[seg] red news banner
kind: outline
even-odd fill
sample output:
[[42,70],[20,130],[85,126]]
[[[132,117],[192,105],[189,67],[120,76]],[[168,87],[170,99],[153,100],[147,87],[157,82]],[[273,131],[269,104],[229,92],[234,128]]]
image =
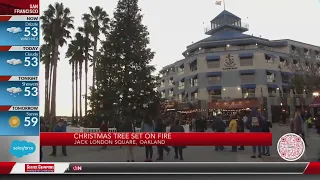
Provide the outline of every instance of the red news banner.
[[40,142],[42,146],[101,146],[105,145],[112,146],[142,146],[153,145],[157,146],[161,145],[174,146],[215,146],[219,145],[228,146],[272,146],[272,133],[118,133],[104,133],[40,133]]
[[0,15],[39,15],[39,0],[0,0]]

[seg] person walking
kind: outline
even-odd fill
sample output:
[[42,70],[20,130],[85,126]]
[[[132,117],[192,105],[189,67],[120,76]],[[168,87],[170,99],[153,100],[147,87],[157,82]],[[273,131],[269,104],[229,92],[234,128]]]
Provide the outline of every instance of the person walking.
[[[183,157],[183,149],[187,147],[185,146],[174,146],[175,155],[174,158],[176,159],[180,158],[180,160],[181,160],[185,159]],[[171,132],[185,132],[184,128],[181,125],[179,120],[177,120],[173,123],[175,124],[171,126],[170,131]]]
[[[155,126],[151,118],[149,117],[147,117],[147,119],[146,117],[142,123],[141,128],[141,132],[154,132],[155,128]],[[145,162],[152,162],[153,154],[153,147],[151,146],[145,146],[145,158],[146,156]]]
[[[247,125],[247,129],[251,132],[255,133],[256,132],[262,132],[263,123],[264,123],[260,113],[259,112],[256,108],[253,108],[251,112],[249,117],[248,118]],[[252,158],[256,158],[257,152],[258,149],[258,156],[260,159],[262,154],[261,150],[261,146],[252,146],[253,154],[251,157]]]
[[[119,126],[119,131],[122,132],[134,132],[134,130],[135,130],[132,122],[130,118],[125,118],[122,124],[120,125]],[[127,146],[125,152],[125,156],[127,160],[127,162],[134,162],[134,147],[132,146]]]
[[[102,121],[102,124],[100,126],[100,132],[108,132],[108,123],[107,123],[104,121]],[[102,146],[101,149],[105,149],[108,147],[106,146]]]
[[[40,117],[40,132],[46,132],[47,130],[45,122],[43,118],[44,117]],[[43,156],[42,146],[40,146],[40,162],[42,162]]]
[[[315,123],[315,127],[317,131],[317,133],[319,136],[320,138],[320,117],[319,117],[315,120],[314,125]],[[317,161],[319,161],[320,163],[320,147],[318,150],[317,157]]]
[[[236,133],[238,128],[238,123],[236,118],[235,115],[231,118],[231,119],[229,123],[229,132],[234,133]],[[237,146],[232,146],[232,148],[231,152],[237,152]]]
[[[162,119],[158,118],[155,125],[155,132],[157,132],[161,133],[166,132],[166,126]],[[158,152],[159,158],[158,156],[157,160],[163,160],[163,154],[164,150],[167,151],[168,154],[170,152],[170,148],[167,146],[158,146],[157,149],[158,147]]]
[[[212,130],[215,132],[225,132],[226,126],[226,125],[222,119],[221,114],[217,115],[217,117],[213,119],[212,126]],[[215,146],[215,151],[220,151],[218,150],[223,151],[225,149],[224,146]]]
[[[56,125],[54,129],[54,132],[60,133],[61,132],[66,132],[66,126],[63,119],[60,119]],[[65,156],[67,156],[66,146],[62,146],[62,154]],[[51,156],[55,156],[57,155],[56,152],[56,146],[53,146],[53,151],[51,155]]]
[[[237,126],[237,132],[244,132],[245,130],[245,124],[243,118],[239,115],[238,114],[237,123],[238,123]],[[237,149],[240,150],[245,150],[244,146],[241,146]]]
[[[298,109],[295,113],[295,115],[293,121],[294,133],[298,135],[302,138],[304,142],[306,147],[307,147],[306,143],[304,139],[303,130],[304,122],[302,116],[301,118],[301,113]],[[305,153],[303,155],[303,159],[305,160],[307,159],[306,150]]]
[[[262,131],[263,132],[270,133],[270,128],[272,128],[272,124],[270,120],[266,120],[263,126]],[[268,146],[262,146],[262,154],[265,156],[270,156],[270,147]],[[264,119],[264,118],[262,115],[263,119]]]

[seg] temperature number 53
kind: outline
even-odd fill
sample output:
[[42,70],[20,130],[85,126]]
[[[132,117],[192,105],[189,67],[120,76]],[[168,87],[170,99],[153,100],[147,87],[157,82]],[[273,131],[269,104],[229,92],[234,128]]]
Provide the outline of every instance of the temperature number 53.
[[25,87],[24,91],[24,93],[25,91],[24,96],[38,96],[38,87]]

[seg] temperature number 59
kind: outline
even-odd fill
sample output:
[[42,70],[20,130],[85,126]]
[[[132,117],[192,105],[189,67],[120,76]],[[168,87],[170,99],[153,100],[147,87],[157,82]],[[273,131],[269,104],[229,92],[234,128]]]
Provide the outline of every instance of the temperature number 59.
[[34,126],[36,126],[38,122],[38,118],[36,117],[25,117],[24,124],[25,127]]

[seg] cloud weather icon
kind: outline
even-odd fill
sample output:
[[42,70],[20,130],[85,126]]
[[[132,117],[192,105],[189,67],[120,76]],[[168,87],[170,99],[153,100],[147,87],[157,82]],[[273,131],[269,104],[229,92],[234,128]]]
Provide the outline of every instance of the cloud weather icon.
[[19,27],[9,27],[11,28],[7,28],[7,31],[11,33],[15,33],[14,34],[22,32],[22,29]]
[[20,95],[18,94],[22,92],[22,89],[18,87],[10,87],[12,88],[7,88],[7,91],[11,94],[9,95],[14,95],[15,98],[17,94],[18,95]]
[[22,61],[19,59],[9,59],[11,60],[7,60],[7,63],[11,65],[17,65],[22,64]]

